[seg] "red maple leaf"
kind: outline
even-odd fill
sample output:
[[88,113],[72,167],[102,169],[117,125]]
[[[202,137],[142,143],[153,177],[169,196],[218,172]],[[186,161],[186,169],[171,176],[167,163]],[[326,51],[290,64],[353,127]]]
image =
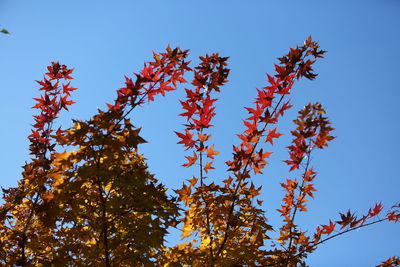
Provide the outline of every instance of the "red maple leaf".
[[387,215],[387,217],[388,221],[392,221],[397,222],[400,220],[400,213],[399,213],[395,211],[391,211],[393,212],[389,212]]
[[251,114],[253,115],[245,120],[247,120],[251,121],[252,120],[256,122],[258,121],[261,116],[262,114],[263,116],[264,111],[261,106],[257,104],[255,109],[247,107],[245,107],[247,111]]
[[188,102],[180,101],[181,104],[183,109],[188,110],[185,112],[178,115],[180,116],[187,117],[187,120],[190,120],[193,115],[194,115],[197,110],[197,106],[196,103],[192,103]]
[[276,126],[273,130],[269,130],[267,135],[266,142],[268,142],[272,144],[273,146],[273,140],[274,138],[278,138],[283,135],[282,133],[278,133],[276,132],[277,128]]
[[383,207],[381,203],[377,203],[373,209],[369,209],[368,215],[369,217],[373,217],[377,215],[382,211]]
[[320,225],[322,226],[322,230],[321,232],[322,234],[326,234],[328,235],[333,232],[336,225],[337,224],[333,223],[330,219],[330,221],[329,225]]
[[348,212],[345,214],[339,213],[341,217],[341,221],[337,221],[335,222],[341,225],[341,229],[345,228],[346,226],[350,225],[357,220],[356,216],[350,212],[350,210],[348,210]]
[[179,144],[183,144],[187,149],[191,148],[195,145],[196,141],[195,142],[192,138],[194,134],[189,132],[186,128],[185,130],[185,134],[180,133],[175,131],[175,132],[182,140],[177,143]]

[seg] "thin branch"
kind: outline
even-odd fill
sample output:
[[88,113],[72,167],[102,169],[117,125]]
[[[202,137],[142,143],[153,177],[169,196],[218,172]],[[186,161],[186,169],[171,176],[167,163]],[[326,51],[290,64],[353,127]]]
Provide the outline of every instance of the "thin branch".
[[336,237],[344,234],[358,229],[364,227],[379,223],[388,220],[388,218],[383,218],[385,219],[380,219],[376,221],[361,225],[358,226],[353,228],[350,228],[338,233],[324,239],[320,241],[301,251],[295,255],[289,258],[283,259],[280,260],[274,263],[265,265],[257,266],[260,267],[265,267],[280,266],[278,265],[287,261],[290,261],[300,256],[309,250],[316,248],[319,245],[327,241]]

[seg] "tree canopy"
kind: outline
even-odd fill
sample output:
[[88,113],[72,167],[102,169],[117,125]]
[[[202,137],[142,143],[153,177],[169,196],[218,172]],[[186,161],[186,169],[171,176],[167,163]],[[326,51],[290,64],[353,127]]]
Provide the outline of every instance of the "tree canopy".
[[[116,100],[87,120],[74,120],[71,126],[54,129],[55,120],[74,103],[72,95],[75,89],[72,85],[73,70],[57,62],[51,62],[43,79],[39,82],[41,94],[33,108],[38,110],[29,136],[31,160],[24,165],[21,179],[16,187],[3,189],[4,202],[0,208],[0,263],[6,266],[82,266],[96,264],[107,266],[306,266],[307,256],[328,240],[366,226],[384,222],[398,222],[400,218],[400,204],[395,204],[384,211],[383,203],[377,203],[360,216],[350,210],[327,222],[320,222],[313,232],[302,229],[296,222],[298,214],[307,211],[307,202],[314,198],[317,170],[311,165],[314,151],[325,148],[334,139],[332,126],[321,103],[310,103],[300,110],[295,120],[286,163],[291,177],[281,183],[284,193],[280,207],[276,207],[282,218],[282,225],[269,225],[261,199],[262,188],[253,181],[253,175],[262,173],[271,154],[269,148],[282,134],[278,132],[278,122],[292,106],[290,96],[298,80],[303,79],[314,80],[317,76],[312,65],[326,54],[310,36],[302,45],[291,48],[287,54],[279,58],[273,74],[267,76],[266,86],[257,90],[257,97],[251,107],[246,107],[250,117],[243,119],[245,130],[238,134],[239,144],[233,146],[232,159],[226,161],[226,177],[218,179],[212,175],[214,158],[220,155],[212,141],[213,118],[216,114],[216,96],[229,80],[228,58],[215,53],[199,57],[200,63],[194,68],[188,58],[188,50],[168,47],[164,53],[153,53],[153,60],[145,64],[142,70],[131,77],[125,77],[125,86],[117,90]],[[176,195],[169,195],[166,188],[149,171],[144,156],[139,153],[138,146],[146,142],[130,118],[132,111],[178,88],[179,84],[185,84],[186,98],[180,101],[183,112],[179,115],[186,120],[183,129],[175,132],[187,154],[183,167],[194,168],[198,175],[184,181],[181,188],[174,190]],[[172,246],[166,246],[165,237],[171,227],[180,227],[182,241]],[[400,259],[396,256],[386,260],[379,266],[399,266]],[[277,238],[272,238],[274,232],[279,232]]]

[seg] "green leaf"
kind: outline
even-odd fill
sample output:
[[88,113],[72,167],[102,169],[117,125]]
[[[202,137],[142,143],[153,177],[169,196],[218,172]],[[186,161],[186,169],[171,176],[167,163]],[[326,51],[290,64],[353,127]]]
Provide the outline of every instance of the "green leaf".
[[3,28],[0,32],[4,33],[5,34],[9,34],[8,30],[7,30]]

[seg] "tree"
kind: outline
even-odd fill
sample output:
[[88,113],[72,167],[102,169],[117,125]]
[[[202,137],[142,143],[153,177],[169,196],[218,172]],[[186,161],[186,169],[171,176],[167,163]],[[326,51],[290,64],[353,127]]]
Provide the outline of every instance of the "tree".
[[[246,107],[249,117],[244,120],[245,131],[238,135],[241,143],[233,148],[233,159],[226,162],[228,175],[221,183],[210,178],[214,157],[220,154],[210,142],[211,138],[210,130],[217,100],[214,96],[228,80],[227,58],[214,54],[200,57],[200,64],[192,69],[187,61],[188,51],[168,47],[165,53],[153,53],[154,60],[145,64],[140,73],[135,74],[135,79],[125,77],[125,87],[118,89],[116,100],[88,120],[74,120],[72,127],[54,129],[54,123],[60,112],[75,102],[69,99],[74,88],[70,82],[73,70],[54,62],[49,66],[45,78],[39,82],[43,94],[34,107],[40,111],[29,137],[32,160],[24,165],[23,177],[15,188],[2,189],[4,202],[0,210],[0,262],[7,266],[67,266],[99,264],[109,266],[304,266],[308,254],[313,253],[319,245],[335,237],[366,226],[386,221],[398,222],[400,218],[399,203],[382,215],[383,205],[378,203],[362,216],[357,216],[352,212],[340,213],[340,219],[319,225],[313,234],[309,234],[296,225],[296,214],[307,211],[306,204],[316,190],[313,184],[317,174],[311,164],[312,151],[325,148],[334,138],[331,134],[333,129],[321,104],[312,102],[303,108],[294,122],[297,127],[292,131],[293,139],[288,149],[289,158],[285,161],[297,178],[288,179],[281,184],[285,192],[279,211],[284,221],[280,227],[268,225],[261,201],[256,198],[262,191],[252,181],[252,175],[261,174],[271,154],[265,147],[281,136],[276,125],[287,110],[293,107],[287,98],[297,80],[304,78],[311,80],[317,76],[312,66],[325,53],[310,36],[302,46],[290,49],[288,54],[280,58],[273,76],[267,75],[268,86],[258,89],[254,107]],[[186,89],[186,99],[180,102],[184,111],[181,115],[187,120],[184,130],[176,133],[185,149],[190,151],[183,166],[198,168],[198,176],[184,182],[180,189],[175,190],[177,197],[167,196],[165,187],[148,171],[144,157],[138,152],[138,145],[145,141],[128,117],[133,110],[148,102],[154,101],[155,97],[177,89],[177,84],[186,83],[187,73],[192,73],[191,89]],[[183,242],[171,247],[165,247],[164,239],[169,227],[177,227],[180,221]],[[400,264],[399,257],[391,257],[379,266],[395,266]],[[269,235],[274,230],[279,229],[279,237],[274,241]]]

